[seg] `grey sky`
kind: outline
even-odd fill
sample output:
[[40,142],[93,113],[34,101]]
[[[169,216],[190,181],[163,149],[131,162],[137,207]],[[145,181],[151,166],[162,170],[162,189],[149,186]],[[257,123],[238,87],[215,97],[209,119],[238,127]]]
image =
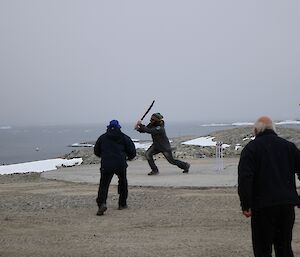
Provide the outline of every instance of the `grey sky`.
[[300,93],[300,36],[299,32],[300,18],[300,1],[254,0],[180,0],[125,0],[104,1],[96,0],[0,0],[0,82],[1,90],[0,113],[0,125],[26,124],[91,123],[106,122],[112,118],[134,123],[143,113],[152,100],[156,100],[153,110],[161,112],[167,121],[252,121],[262,114],[269,115],[275,119],[300,119],[299,97]]

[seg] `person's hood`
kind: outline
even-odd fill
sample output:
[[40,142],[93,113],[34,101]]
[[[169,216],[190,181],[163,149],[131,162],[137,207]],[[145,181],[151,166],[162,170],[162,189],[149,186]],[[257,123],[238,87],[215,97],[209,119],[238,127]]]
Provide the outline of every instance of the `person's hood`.
[[119,142],[123,140],[123,134],[119,128],[113,127],[112,128],[108,128],[107,131],[107,135],[110,139],[114,141]]

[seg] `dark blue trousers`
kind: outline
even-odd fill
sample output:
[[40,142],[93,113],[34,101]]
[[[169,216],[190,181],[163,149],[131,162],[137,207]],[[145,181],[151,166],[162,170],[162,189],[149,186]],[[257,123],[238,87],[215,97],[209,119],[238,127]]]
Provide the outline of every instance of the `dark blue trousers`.
[[100,181],[99,185],[98,196],[96,200],[98,206],[99,208],[102,204],[106,204],[108,193],[109,187],[112,179],[115,174],[118,176],[118,186],[119,202],[119,206],[124,206],[127,204],[128,190],[127,171],[125,167],[124,169],[116,170],[101,170],[100,168]]

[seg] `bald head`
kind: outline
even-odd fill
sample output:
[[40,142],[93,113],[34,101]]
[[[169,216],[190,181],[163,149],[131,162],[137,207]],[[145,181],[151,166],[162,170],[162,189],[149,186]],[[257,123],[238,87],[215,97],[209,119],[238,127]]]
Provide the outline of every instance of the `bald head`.
[[257,135],[260,133],[264,132],[266,129],[270,129],[274,131],[275,131],[275,126],[271,118],[267,116],[260,116],[262,117],[258,118],[254,125],[254,134]]

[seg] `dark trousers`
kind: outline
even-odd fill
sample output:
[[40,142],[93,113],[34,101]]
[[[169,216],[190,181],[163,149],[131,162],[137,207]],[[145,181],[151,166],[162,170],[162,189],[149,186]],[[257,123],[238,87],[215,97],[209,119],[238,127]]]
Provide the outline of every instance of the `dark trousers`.
[[283,205],[279,206],[274,206],[260,209],[256,210],[252,210],[251,226],[252,232],[252,238],[254,254],[255,257],[272,257],[272,245],[274,245],[275,255],[277,257],[294,257],[293,252],[291,247],[292,237],[292,232],[295,219],[295,213],[294,206],[288,205]]
[[98,206],[99,208],[102,204],[106,204],[107,197],[109,188],[109,186],[114,175],[115,173],[118,177],[118,186],[119,202],[119,206],[124,206],[127,204],[128,190],[127,173],[126,168],[115,171],[101,170],[100,171],[100,181],[99,185],[98,196],[96,200]]
[[159,153],[162,153],[169,163],[177,166],[182,169],[184,169],[187,167],[187,163],[176,159],[175,160],[170,149],[170,151],[162,151],[155,149],[156,148],[152,145],[146,152],[145,155],[150,167],[152,171],[158,171],[158,167],[156,166],[154,161],[153,156]]

